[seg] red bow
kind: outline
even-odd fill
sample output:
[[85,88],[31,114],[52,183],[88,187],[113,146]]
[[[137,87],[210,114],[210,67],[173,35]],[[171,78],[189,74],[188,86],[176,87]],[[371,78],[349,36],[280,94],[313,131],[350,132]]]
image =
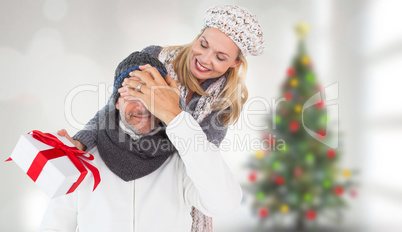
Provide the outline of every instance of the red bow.
[[27,172],[27,175],[30,176],[33,181],[36,181],[42,171],[48,160],[54,159],[59,157],[66,156],[69,158],[80,172],[81,173],[79,177],[66,194],[76,191],[75,190],[84,179],[88,172],[86,167],[92,172],[94,179],[94,187],[93,189],[94,191],[100,182],[100,175],[98,169],[93,166],[85,160],[94,160],[94,156],[84,151],[79,150],[75,147],[69,147],[64,144],[56,137],[51,134],[38,131],[34,130],[28,134],[30,134],[37,140],[50,146],[54,148],[48,150],[40,151],[35,158]]

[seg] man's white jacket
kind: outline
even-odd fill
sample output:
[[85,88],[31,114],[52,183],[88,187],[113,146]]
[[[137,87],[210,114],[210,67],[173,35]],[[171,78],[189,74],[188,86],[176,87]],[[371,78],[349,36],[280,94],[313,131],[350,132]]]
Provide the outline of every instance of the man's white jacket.
[[101,158],[96,147],[88,152],[95,156],[96,163],[101,175],[101,183],[93,193],[90,187],[52,200],[43,218],[40,231],[76,232],[77,227],[79,232],[190,232],[192,221],[190,213],[192,205],[209,217],[224,214],[235,210],[240,203],[242,196],[242,191],[240,186],[233,176],[222,158],[218,148],[208,141],[202,130],[189,113],[182,112],[170,123],[166,130],[169,138],[178,151],[173,155],[158,169],[149,175],[133,181],[126,182],[110,171]]

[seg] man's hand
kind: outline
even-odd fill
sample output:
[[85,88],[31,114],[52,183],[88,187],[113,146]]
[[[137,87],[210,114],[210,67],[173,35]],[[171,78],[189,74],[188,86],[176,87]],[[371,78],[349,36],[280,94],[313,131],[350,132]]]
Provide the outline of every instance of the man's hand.
[[79,141],[77,140],[72,139],[69,135],[65,129],[62,129],[57,132],[57,133],[59,136],[63,136],[67,138],[72,144],[80,150],[84,151],[86,150],[86,146]]

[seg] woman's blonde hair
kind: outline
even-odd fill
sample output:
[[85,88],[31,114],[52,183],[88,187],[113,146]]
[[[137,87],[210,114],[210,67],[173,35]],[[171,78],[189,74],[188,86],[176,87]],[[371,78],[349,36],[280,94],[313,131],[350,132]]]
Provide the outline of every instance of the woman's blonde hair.
[[[233,68],[229,68],[225,74],[226,78],[226,83],[213,105],[213,110],[218,110],[218,115],[223,121],[223,125],[233,124],[237,122],[241,114],[242,107],[248,98],[248,91],[245,82],[248,64],[246,59],[239,50],[239,54],[236,60],[242,63]],[[204,30],[202,30],[200,34],[189,44],[181,46],[173,46],[168,48],[172,50],[180,49],[180,51],[176,58],[172,62],[173,66],[178,78],[178,82],[183,85],[188,89],[201,95],[209,95],[201,87],[198,82],[198,79],[191,73],[190,68],[191,51],[193,46],[202,34]]]

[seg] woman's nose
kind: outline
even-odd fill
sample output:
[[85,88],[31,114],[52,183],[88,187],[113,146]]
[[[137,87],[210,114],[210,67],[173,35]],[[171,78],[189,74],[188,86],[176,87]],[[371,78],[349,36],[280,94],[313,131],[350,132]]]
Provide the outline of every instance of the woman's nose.
[[201,57],[201,62],[205,64],[210,64],[212,60],[212,54],[213,56],[212,52],[208,51],[208,52],[203,53]]

